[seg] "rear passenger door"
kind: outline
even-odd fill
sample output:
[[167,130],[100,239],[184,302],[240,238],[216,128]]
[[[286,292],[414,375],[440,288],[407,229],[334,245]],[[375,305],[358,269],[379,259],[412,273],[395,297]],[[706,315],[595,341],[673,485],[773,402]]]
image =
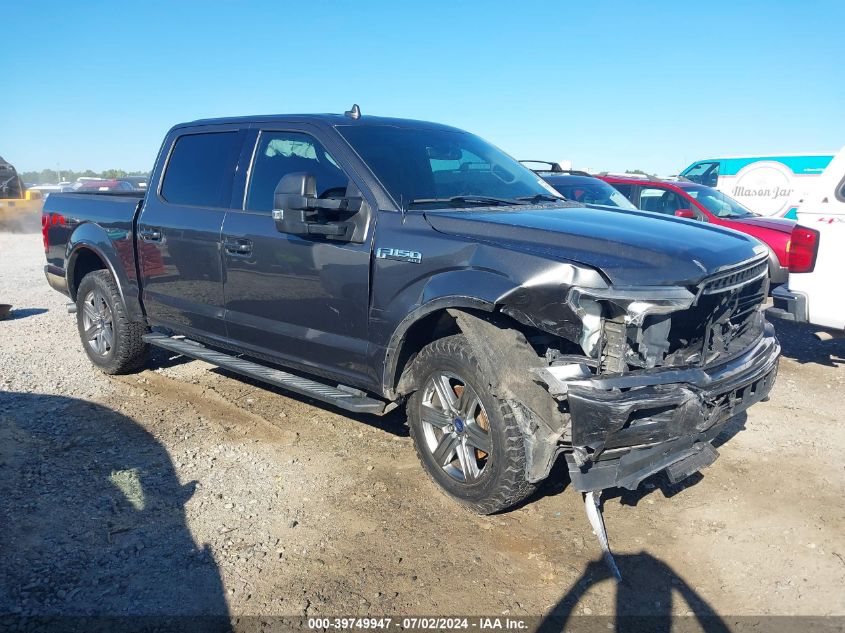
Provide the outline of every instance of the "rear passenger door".
[[137,225],[137,246],[144,305],[151,324],[167,327],[179,333],[225,337],[221,230],[231,195],[233,179],[244,134],[235,126],[206,126],[174,131],[162,152],[166,152],[151,180],[156,186],[149,191]]

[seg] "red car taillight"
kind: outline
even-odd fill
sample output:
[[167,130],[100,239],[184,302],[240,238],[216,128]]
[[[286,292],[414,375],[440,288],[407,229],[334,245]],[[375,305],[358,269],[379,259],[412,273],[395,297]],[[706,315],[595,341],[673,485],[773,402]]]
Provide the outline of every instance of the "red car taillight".
[[48,252],[50,244],[49,241],[49,230],[50,226],[57,225],[65,226],[65,219],[63,215],[52,213],[42,213],[42,235],[45,251]]
[[819,237],[819,232],[813,229],[797,225],[793,229],[789,245],[789,271],[792,273],[804,273],[813,272],[818,251]]
[[49,239],[48,230],[50,223],[50,217],[46,214],[42,214],[42,235],[45,253],[49,251]]

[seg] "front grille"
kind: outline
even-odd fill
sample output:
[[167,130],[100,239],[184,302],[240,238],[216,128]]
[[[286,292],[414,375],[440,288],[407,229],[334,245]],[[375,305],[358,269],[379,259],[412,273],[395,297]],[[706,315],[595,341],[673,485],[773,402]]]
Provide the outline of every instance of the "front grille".
[[696,297],[690,308],[666,315],[653,315],[646,318],[641,329],[628,324],[620,317],[606,320],[604,328],[604,344],[601,367],[602,373],[624,373],[629,367],[644,368],[659,366],[703,366],[726,361],[742,353],[762,335],[764,322],[760,308],[768,293],[768,263],[765,256],[719,272],[702,281],[694,291]]
[[766,276],[768,269],[768,263],[765,258],[761,260],[750,264],[745,263],[735,268],[724,271],[705,280],[699,287],[699,295],[705,295],[716,294],[736,289],[759,280]]
[[724,361],[742,352],[762,334],[764,320],[759,308],[764,301],[768,292],[768,261],[764,258],[759,260],[716,275],[704,281],[699,287],[699,295],[695,305],[712,310],[707,320],[700,359],[700,365],[707,365],[717,361]]

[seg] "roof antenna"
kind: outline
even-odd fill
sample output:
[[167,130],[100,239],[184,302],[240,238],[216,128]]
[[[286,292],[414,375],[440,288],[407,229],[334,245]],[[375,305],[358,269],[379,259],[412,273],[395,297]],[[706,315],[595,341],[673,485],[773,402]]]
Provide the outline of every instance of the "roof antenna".
[[357,104],[353,104],[352,109],[344,112],[344,115],[354,120],[360,119],[361,113],[360,108]]

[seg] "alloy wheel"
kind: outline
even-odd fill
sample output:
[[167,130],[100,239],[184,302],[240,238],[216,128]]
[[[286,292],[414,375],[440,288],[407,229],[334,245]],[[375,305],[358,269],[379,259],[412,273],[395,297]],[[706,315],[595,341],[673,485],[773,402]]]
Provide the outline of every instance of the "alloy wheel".
[[438,371],[429,378],[423,390],[420,407],[420,416],[426,447],[438,465],[454,480],[470,485],[479,479],[491,460],[492,444],[488,416],[475,390],[457,375]]
[[92,290],[84,298],[82,309],[83,339],[95,353],[101,356],[106,356],[112,350],[114,343],[114,332],[113,313],[103,294],[97,290]]

